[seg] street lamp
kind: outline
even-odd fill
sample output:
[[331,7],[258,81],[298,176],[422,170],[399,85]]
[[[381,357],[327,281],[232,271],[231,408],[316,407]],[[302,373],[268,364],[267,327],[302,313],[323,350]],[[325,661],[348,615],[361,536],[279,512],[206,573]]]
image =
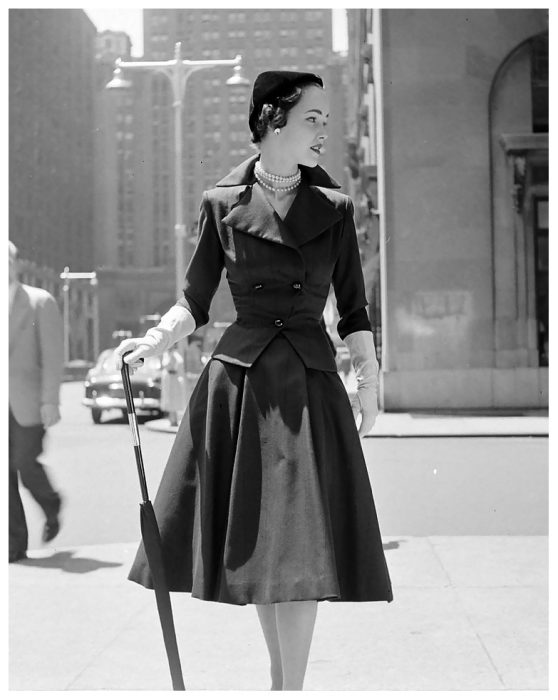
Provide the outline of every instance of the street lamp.
[[97,358],[99,354],[99,319],[98,296],[98,281],[96,272],[70,272],[67,265],[59,276],[63,281],[63,331],[64,363],[66,367],[69,363],[71,358],[70,347],[70,280],[89,280],[91,288],[92,298],[93,346],[93,359]]
[[234,59],[212,60],[188,60],[182,59],[181,50],[181,42],[176,42],[175,47],[174,59],[167,61],[139,61],[127,62],[120,59],[116,60],[113,78],[107,85],[107,89],[122,89],[130,87],[131,83],[122,77],[122,69],[131,70],[150,70],[166,75],[172,85],[174,116],[174,144],[175,178],[175,276],[176,294],[178,299],[182,294],[184,267],[184,240],[186,234],[183,213],[183,172],[182,149],[182,111],[186,82],[191,74],[200,70],[222,66],[234,66],[233,75],[225,82],[229,86],[246,86],[250,83],[242,74],[241,55],[237,55]]

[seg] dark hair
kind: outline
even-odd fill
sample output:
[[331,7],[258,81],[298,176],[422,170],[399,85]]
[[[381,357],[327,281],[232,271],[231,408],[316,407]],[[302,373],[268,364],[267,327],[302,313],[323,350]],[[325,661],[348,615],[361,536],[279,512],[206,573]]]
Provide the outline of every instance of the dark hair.
[[310,81],[295,87],[291,92],[286,95],[273,98],[272,101],[264,103],[262,106],[254,127],[251,131],[252,135],[252,143],[256,144],[261,142],[269,129],[273,130],[277,128],[281,128],[286,125],[288,112],[299,102],[306,87],[313,85],[321,88],[323,86],[316,82]]

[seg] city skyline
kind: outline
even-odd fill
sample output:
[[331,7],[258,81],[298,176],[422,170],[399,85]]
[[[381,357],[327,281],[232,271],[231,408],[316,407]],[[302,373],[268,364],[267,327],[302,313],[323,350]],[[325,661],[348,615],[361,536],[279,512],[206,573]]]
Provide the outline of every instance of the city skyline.
[[[143,8],[122,9],[83,8],[99,32],[109,30],[126,32],[130,37],[132,44],[132,49],[131,53],[133,57],[142,57],[144,52],[143,41]],[[340,8],[332,8],[332,27],[333,31],[332,44],[333,50],[337,52],[347,51],[346,9]]]

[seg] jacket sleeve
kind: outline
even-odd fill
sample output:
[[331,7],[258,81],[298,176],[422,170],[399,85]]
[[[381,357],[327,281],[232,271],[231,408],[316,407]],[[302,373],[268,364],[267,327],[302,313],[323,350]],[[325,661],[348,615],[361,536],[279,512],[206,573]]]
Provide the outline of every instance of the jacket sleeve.
[[37,327],[40,355],[41,377],[41,405],[50,404],[59,406],[59,390],[62,379],[63,369],[63,327],[61,315],[55,300],[50,294],[46,294],[38,301],[37,314]]
[[185,274],[184,290],[184,298],[179,299],[176,303],[188,309],[192,314],[196,323],[196,329],[208,323],[211,302],[219,284],[224,264],[224,254],[216,226],[211,205],[205,192],[201,202],[198,229],[198,241],[194,252]]
[[352,202],[349,198],[345,215],[339,255],[334,268],[332,279],[340,319],[337,326],[339,336],[342,340],[350,333],[361,330],[371,330],[370,322],[366,311],[367,301],[357,238],[354,221],[354,207]]

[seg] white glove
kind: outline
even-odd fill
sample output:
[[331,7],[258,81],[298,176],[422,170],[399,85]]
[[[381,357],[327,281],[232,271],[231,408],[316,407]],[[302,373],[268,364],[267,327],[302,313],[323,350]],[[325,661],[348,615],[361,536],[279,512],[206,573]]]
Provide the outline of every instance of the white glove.
[[355,420],[361,413],[361,421],[358,434],[363,437],[369,433],[374,426],[378,413],[378,365],[372,331],[356,331],[344,337],[344,341],[348,347],[352,363],[356,374],[357,384],[357,393],[351,403]]
[[189,335],[195,330],[196,324],[194,317],[185,307],[177,304],[164,314],[157,326],[148,330],[143,338],[130,338],[122,341],[116,349],[118,370],[122,368],[122,357],[126,352],[131,351],[124,361],[133,368],[139,367],[143,362],[143,358],[162,354],[175,343],[179,340]]

